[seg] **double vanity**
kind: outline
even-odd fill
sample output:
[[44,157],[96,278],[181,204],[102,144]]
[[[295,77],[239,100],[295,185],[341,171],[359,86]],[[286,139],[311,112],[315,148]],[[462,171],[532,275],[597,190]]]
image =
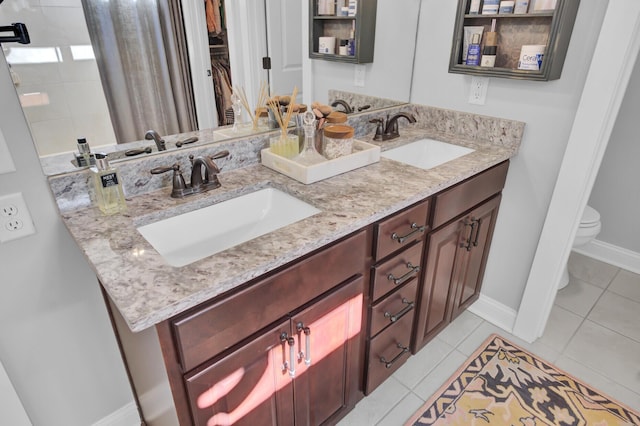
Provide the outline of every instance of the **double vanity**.
[[[478,297],[509,162],[519,149],[524,123],[416,105],[405,105],[351,117],[348,123],[356,128],[356,137],[381,146],[381,161],[313,184],[305,185],[260,165],[259,153],[268,141],[268,135],[251,136],[120,163],[127,196],[127,214],[104,216],[91,205],[86,192],[88,172],[78,171],[48,178],[65,224],[94,269],[104,292],[142,417],[151,425],[262,424],[334,424]],[[221,188],[179,199],[169,197],[171,181],[148,174],[151,169],[184,160],[185,155],[211,155],[223,149],[231,155],[219,160]],[[382,142],[370,142],[375,130],[369,119],[399,112],[411,113],[418,123],[400,126],[400,138]],[[203,141],[209,133],[196,132]]]

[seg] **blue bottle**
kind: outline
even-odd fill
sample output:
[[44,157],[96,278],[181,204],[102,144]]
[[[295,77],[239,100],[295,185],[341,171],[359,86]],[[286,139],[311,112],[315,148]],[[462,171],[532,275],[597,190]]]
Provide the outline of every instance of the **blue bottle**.
[[469,44],[468,49],[466,61],[466,65],[476,66],[480,65],[481,52],[480,51],[480,34],[475,33],[477,34],[473,34],[471,43]]

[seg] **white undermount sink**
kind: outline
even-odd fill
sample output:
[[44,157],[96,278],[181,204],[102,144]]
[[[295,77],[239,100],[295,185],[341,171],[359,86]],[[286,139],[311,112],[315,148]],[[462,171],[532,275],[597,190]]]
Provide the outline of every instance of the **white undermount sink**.
[[465,147],[430,139],[422,139],[396,148],[385,151],[381,153],[382,157],[401,162],[416,167],[424,169],[429,169],[445,163],[470,153],[475,150]]
[[274,188],[267,188],[203,208],[136,228],[170,266],[180,267],[209,256],[319,213],[320,211],[309,204]]

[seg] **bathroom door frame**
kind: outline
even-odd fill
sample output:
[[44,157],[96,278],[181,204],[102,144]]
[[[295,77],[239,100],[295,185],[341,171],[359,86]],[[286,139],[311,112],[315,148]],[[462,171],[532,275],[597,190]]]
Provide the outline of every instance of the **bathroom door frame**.
[[[267,18],[266,1],[246,0],[234,0],[225,2],[230,62],[233,84],[244,88],[250,103],[257,101],[260,81],[269,81],[270,77],[267,70],[262,69],[262,58],[268,55],[267,39],[274,45],[282,45],[282,32],[272,31],[267,28]],[[189,56],[189,60],[192,72],[192,82],[199,129],[212,128],[218,126],[207,33],[206,20],[203,5],[199,2],[183,0],[182,5]],[[311,64],[308,55],[308,43],[302,43],[301,59],[302,87],[297,88],[304,97],[303,102],[310,105],[312,97]],[[309,32],[305,17],[308,16],[308,2],[302,2],[300,21],[302,23],[300,40],[307,40]]]
[[606,12],[568,142],[524,293],[512,332],[529,343],[542,336],[555,299],[562,273],[570,254],[579,223],[592,189],[634,67],[640,48],[640,3],[636,0],[609,0]]

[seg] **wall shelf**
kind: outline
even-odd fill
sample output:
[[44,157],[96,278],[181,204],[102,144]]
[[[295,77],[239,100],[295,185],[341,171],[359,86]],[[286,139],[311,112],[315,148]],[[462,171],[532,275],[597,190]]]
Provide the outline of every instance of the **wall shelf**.
[[[357,0],[355,16],[318,15],[318,0],[310,0],[309,11],[310,15],[309,22],[310,27],[309,44],[309,58],[329,61],[359,64],[373,62],[376,18],[377,0]],[[352,29],[354,29],[355,55],[339,55],[338,41],[349,39]],[[336,37],[335,54],[319,53],[319,37]]]
[[[561,74],[580,0],[557,0],[556,7],[553,11],[533,12],[522,14],[497,14],[485,15],[468,13],[471,0],[459,0],[449,67],[449,73],[467,74],[480,76],[545,81],[559,79]],[[495,67],[470,66],[463,63],[464,26],[484,26],[483,38],[481,42],[481,53],[484,48],[484,34],[490,31],[493,18],[496,19],[496,31],[498,35],[498,43]],[[546,45],[541,70],[518,70],[518,62],[522,45]]]

